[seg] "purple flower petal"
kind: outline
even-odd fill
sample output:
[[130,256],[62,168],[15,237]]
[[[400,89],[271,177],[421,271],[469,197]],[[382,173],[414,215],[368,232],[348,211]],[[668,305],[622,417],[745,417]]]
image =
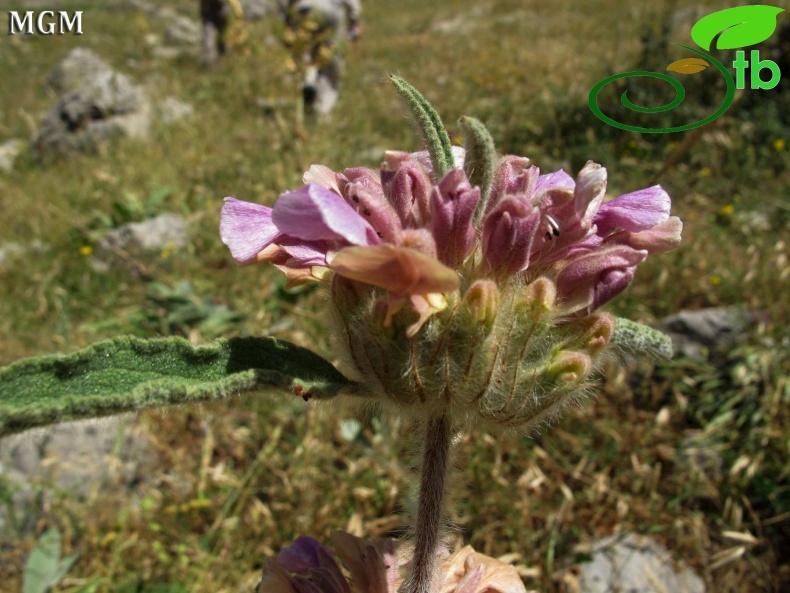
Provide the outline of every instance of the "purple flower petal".
[[526,196],[528,200],[534,193],[539,176],[539,169],[535,166],[530,166],[529,158],[507,155],[500,159],[493,176],[493,181],[488,201],[485,206],[484,214],[489,214],[498,205],[500,201],[511,195]]
[[432,183],[423,167],[411,154],[400,152],[385,152],[385,161],[382,165],[381,176],[384,191],[398,215],[404,227],[416,228],[428,223],[431,217],[429,198],[431,193]]
[[349,182],[359,184],[369,191],[383,195],[383,191],[381,181],[380,172],[366,167],[356,167],[352,168],[348,168],[344,170],[344,175]]
[[485,219],[483,227],[483,253],[490,268],[498,273],[513,274],[526,269],[528,265],[532,246],[541,218],[541,214],[538,208],[517,197],[509,197],[499,202],[494,210]]
[[604,204],[600,207],[594,220],[599,234],[606,235],[618,228],[633,232],[643,231],[667,220],[669,216],[671,203],[669,195],[657,184],[652,187],[622,195]]
[[352,245],[368,246],[381,243],[375,230],[340,196],[325,188],[315,184],[308,184],[294,191],[281,194],[275,204],[272,214],[272,221],[281,232],[290,236],[308,241],[327,240],[339,240]]
[[243,264],[254,260],[258,253],[276,241],[282,235],[272,221],[272,208],[249,202],[243,201],[230,197],[226,197],[221,213],[220,230],[221,239],[229,248],[235,260]]
[[471,186],[463,169],[450,169],[434,189],[431,196],[432,230],[436,243],[440,260],[451,267],[460,264],[473,248],[475,240],[475,233],[472,224],[472,218],[480,198],[480,188]]
[[637,250],[625,245],[612,245],[583,254],[570,261],[560,272],[556,281],[558,295],[562,303],[562,308],[571,313],[584,311],[588,313],[608,301],[627,287],[633,277],[636,266],[648,256],[647,250]]
[[295,540],[293,544],[281,550],[277,556],[278,563],[292,573],[301,574],[305,574],[308,570],[320,567],[318,552],[319,549],[323,547],[317,540],[306,536],[300,536]]
[[286,266],[293,268],[300,268],[314,266],[326,266],[327,262],[326,257],[329,247],[325,241],[303,241],[286,238],[278,243],[282,248],[291,258],[287,261]]
[[353,181],[346,184],[344,190],[345,196],[349,203],[376,231],[378,236],[391,243],[395,243],[402,230],[401,220],[391,203],[386,198],[380,186],[368,185],[364,182]]
[[562,169],[558,171],[538,176],[534,191],[536,195],[549,189],[566,189],[573,190],[575,186],[574,179]]

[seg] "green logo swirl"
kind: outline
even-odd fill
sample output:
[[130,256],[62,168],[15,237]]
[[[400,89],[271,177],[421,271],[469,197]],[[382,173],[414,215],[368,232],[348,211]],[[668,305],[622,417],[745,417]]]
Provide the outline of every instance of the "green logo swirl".
[[604,114],[597,102],[598,95],[605,85],[620,79],[634,77],[647,77],[656,78],[671,84],[675,91],[675,98],[670,102],[664,105],[656,107],[642,107],[635,104],[628,98],[626,89],[621,96],[621,103],[629,110],[641,113],[660,113],[668,111],[680,105],[685,98],[685,90],[679,81],[667,74],[643,71],[636,71],[618,74],[603,79],[592,88],[588,98],[589,107],[598,118],[611,126],[628,131],[647,133],[664,133],[688,131],[711,122],[723,114],[729,107],[733,101],[735,94],[735,82],[732,76],[725,66],[703,51],[684,45],[676,44],[712,62],[724,77],[727,87],[725,98],[720,106],[714,113],[703,119],[693,123],[667,128],[654,128],[635,126],[619,122]]

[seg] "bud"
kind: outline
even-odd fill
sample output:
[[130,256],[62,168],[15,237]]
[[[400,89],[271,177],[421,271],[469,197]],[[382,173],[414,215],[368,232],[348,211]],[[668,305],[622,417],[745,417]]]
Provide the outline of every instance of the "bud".
[[526,293],[524,301],[530,308],[542,315],[552,311],[556,297],[556,286],[551,280],[543,276],[535,280],[526,287]]
[[570,261],[559,273],[557,279],[557,288],[562,307],[568,314],[578,313],[583,314],[593,310],[605,303],[625,289],[630,283],[634,275],[637,264],[641,263],[648,256],[647,251],[637,250],[624,245],[612,245],[586,253]]
[[406,227],[418,228],[430,222],[430,196],[432,188],[431,180],[415,158],[408,153],[392,151],[386,152],[381,174],[383,190]]
[[615,320],[612,315],[604,312],[597,312],[581,320],[578,325],[582,326],[583,330],[573,342],[592,356],[596,356],[605,350],[614,334],[615,326]]
[[380,192],[375,192],[361,182],[350,182],[345,187],[345,193],[347,201],[374,228],[379,238],[394,244],[402,230],[400,219],[392,206]]
[[464,296],[464,302],[468,307],[475,322],[484,324],[488,327],[492,326],[500,307],[500,293],[495,283],[490,280],[478,280],[469,288]]
[[473,248],[475,240],[475,233],[471,223],[477,205],[480,199],[480,189],[472,187],[462,169],[451,169],[443,178],[437,187],[433,189],[431,196],[432,230],[438,249],[439,260],[452,267],[461,263]]
[[555,384],[560,388],[575,387],[581,384],[588,376],[592,368],[592,362],[590,357],[586,354],[580,352],[568,351],[562,351],[556,355],[544,372],[544,378]]
[[520,198],[506,198],[486,217],[483,228],[483,254],[491,270],[498,275],[512,275],[525,269],[528,265],[532,242],[537,232],[541,217],[539,209]]
[[529,158],[510,155],[501,158],[495,170],[489,201],[486,208],[486,213],[490,212],[500,201],[509,195],[533,195],[539,171],[535,166],[530,167],[531,162]]

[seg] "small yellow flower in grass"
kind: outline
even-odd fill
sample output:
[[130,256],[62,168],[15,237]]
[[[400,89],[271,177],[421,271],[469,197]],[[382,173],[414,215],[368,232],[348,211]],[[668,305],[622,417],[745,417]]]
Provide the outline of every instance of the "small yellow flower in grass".
[[176,244],[172,242],[168,242],[162,250],[160,254],[160,259],[169,259],[176,248]]
[[709,167],[705,167],[700,170],[699,175],[702,177],[709,177],[712,175],[712,171]]
[[710,276],[709,283],[713,286],[717,286],[721,284],[722,280],[721,276],[717,275]]
[[783,151],[785,148],[786,144],[784,139],[781,138],[777,138],[773,143],[773,148],[778,151]]
[[728,216],[733,214],[734,210],[734,206],[730,204],[728,204],[721,208],[719,212],[721,215]]
[[84,256],[88,256],[92,254],[93,250],[93,248],[89,245],[83,245],[80,249],[79,251],[80,255]]

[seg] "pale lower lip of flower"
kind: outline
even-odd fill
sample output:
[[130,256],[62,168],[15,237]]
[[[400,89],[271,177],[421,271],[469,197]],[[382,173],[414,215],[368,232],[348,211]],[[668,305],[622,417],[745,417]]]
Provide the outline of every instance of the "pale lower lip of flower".
[[395,294],[422,295],[452,292],[460,286],[460,279],[457,273],[437,260],[412,249],[386,244],[370,247],[347,247],[338,251],[330,261],[329,266],[333,271],[346,278],[385,289]]

